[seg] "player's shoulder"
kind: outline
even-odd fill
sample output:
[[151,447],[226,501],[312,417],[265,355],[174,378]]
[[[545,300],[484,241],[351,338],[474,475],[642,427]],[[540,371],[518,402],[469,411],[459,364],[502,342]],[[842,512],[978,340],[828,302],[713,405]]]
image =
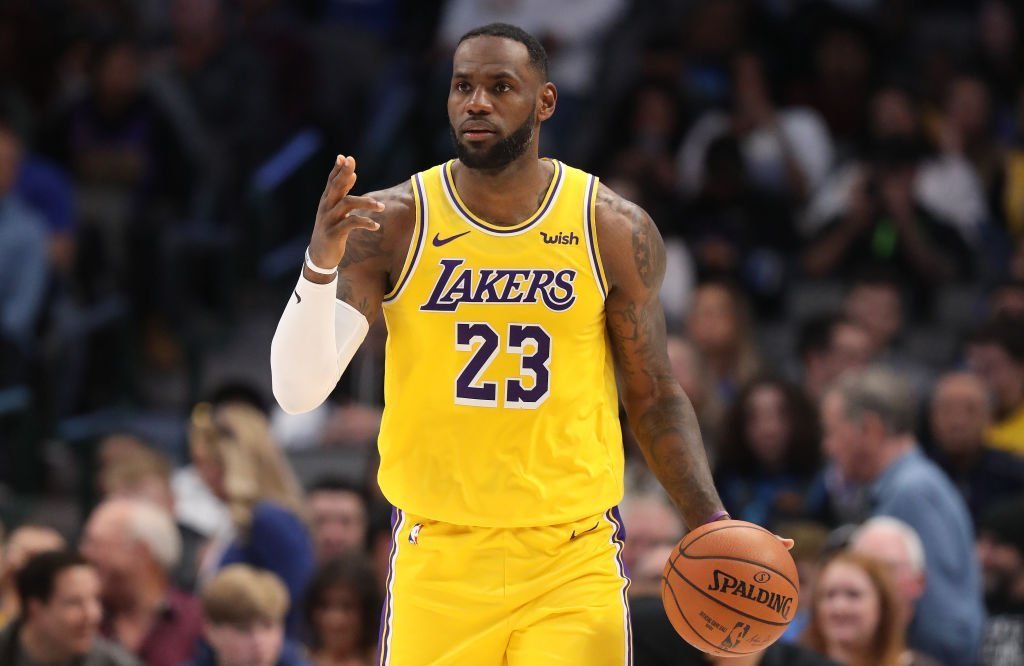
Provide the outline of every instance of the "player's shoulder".
[[639,231],[644,231],[654,227],[653,221],[649,215],[641,206],[618,194],[603,183],[599,183],[598,191],[596,196],[595,217],[599,235],[631,235]]
[[382,227],[386,225],[402,225],[403,223],[412,224],[415,216],[415,202],[411,182],[407,180],[388,188],[367,193],[365,196],[372,198],[384,203],[384,209],[375,219],[382,223]]

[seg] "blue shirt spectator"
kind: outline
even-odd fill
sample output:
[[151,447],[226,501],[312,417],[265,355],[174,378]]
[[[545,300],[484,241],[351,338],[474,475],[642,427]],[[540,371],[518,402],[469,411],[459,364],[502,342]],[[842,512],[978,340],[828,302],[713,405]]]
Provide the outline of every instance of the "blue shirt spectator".
[[23,349],[27,348],[31,340],[33,328],[44,303],[49,271],[46,240],[46,226],[42,216],[13,195],[4,196],[0,188],[0,335]]

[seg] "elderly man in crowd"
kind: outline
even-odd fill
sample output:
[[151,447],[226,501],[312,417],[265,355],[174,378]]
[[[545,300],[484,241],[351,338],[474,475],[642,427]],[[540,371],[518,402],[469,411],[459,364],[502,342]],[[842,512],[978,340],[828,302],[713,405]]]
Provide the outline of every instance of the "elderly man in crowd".
[[890,370],[874,367],[857,374],[845,376],[827,393],[821,406],[825,449],[844,478],[867,488],[869,515],[896,517],[911,526],[922,540],[928,579],[907,635],[911,647],[950,665],[969,666],[977,662],[985,616],[981,595],[980,573],[973,547],[973,528],[965,503],[943,472],[920,452],[914,436],[915,396],[908,382]]
[[86,524],[81,546],[82,552],[96,568],[100,576],[105,615],[102,629],[104,634],[137,656],[148,666],[178,666],[194,654],[201,631],[201,614],[198,600],[173,586],[169,577],[180,557],[181,545],[179,534],[170,515],[156,505],[136,500],[117,499],[107,501],[96,508]]

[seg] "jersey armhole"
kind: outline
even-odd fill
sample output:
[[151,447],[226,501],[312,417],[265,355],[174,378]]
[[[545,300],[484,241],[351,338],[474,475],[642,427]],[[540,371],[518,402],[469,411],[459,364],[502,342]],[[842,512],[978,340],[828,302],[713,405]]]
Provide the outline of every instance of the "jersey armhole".
[[586,240],[593,274],[599,290],[603,298],[607,299],[609,289],[601,258],[597,239],[596,220],[596,205],[599,180],[596,176],[589,175],[584,204],[584,236]]
[[417,173],[411,177],[415,213],[413,232],[410,239],[410,244],[402,270],[392,289],[383,298],[383,303],[390,303],[399,297],[406,283],[414,272],[423,248],[427,228],[428,214],[426,197],[424,196],[421,175]]

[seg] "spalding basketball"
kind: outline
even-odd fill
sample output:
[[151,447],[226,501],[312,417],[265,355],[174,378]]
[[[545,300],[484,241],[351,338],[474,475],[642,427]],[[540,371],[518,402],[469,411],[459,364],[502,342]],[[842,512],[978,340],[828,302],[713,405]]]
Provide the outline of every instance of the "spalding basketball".
[[686,641],[703,652],[721,656],[738,656],[760,651],[776,641],[783,633],[794,616],[798,604],[799,584],[796,566],[788,551],[774,534],[754,524],[736,520],[721,520],[704,525],[688,533],[679,543],[666,564],[662,581],[662,601],[671,624]]

